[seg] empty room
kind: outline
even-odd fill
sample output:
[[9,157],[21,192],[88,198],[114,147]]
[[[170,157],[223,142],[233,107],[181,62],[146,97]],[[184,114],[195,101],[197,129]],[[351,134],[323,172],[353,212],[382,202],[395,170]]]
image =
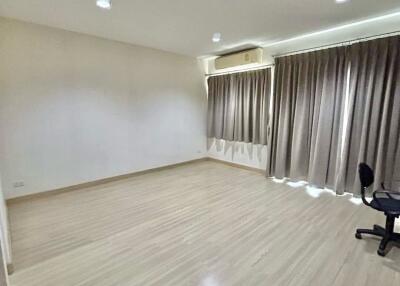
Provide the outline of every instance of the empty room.
[[400,286],[400,0],[201,0],[0,0],[0,286]]

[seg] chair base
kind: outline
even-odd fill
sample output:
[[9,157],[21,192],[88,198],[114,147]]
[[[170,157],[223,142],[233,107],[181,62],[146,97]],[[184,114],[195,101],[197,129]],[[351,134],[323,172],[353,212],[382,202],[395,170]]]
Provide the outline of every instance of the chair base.
[[356,232],[355,237],[358,239],[362,239],[362,238],[361,234],[365,234],[372,235],[380,237],[382,237],[377,253],[381,256],[385,256],[387,254],[386,252],[386,248],[389,242],[391,242],[400,243],[400,233],[396,233],[394,232],[394,228],[395,216],[387,216],[386,223],[386,228],[384,228],[378,225],[374,225],[373,229],[372,230],[368,229],[357,229]]

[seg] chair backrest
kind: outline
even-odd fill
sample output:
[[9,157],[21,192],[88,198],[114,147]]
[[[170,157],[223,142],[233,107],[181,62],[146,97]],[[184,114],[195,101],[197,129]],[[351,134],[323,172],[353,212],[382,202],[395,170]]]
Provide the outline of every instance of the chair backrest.
[[366,190],[369,186],[373,184],[374,180],[374,174],[372,169],[365,163],[360,163],[359,166],[359,176],[361,184],[361,197],[364,204],[371,207],[371,205],[366,199]]
[[359,166],[359,176],[361,184],[361,185],[363,188],[367,188],[368,187],[374,183],[374,173],[372,169],[365,163],[360,163]]

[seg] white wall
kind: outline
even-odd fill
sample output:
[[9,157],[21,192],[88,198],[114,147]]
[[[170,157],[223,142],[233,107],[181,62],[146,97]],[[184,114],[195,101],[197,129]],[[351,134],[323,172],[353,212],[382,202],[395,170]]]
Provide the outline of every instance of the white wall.
[[[11,247],[10,235],[9,231],[8,218],[7,209],[3,192],[1,185],[1,176],[0,179],[0,234],[1,246],[3,250],[4,259],[6,264],[12,264]],[[1,257],[0,260],[1,262]]]
[[208,157],[250,167],[265,170],[267,161],[267,146],[263,145],[255,145],[250,143],[226,141],[221,139],[220,140],[213,138],[208,138],[208,142],[207,146],[208,154],[207,152]]
[[[3,187],[7,198],[11,198],[137,171],[204,157],[206,153],[206,98],[202,74],[195,59],[147,48],[130,45],[66,31],[0,18],[0,167],[3,177]],[[14,189],[13,183],[23,181],[26,186]]]

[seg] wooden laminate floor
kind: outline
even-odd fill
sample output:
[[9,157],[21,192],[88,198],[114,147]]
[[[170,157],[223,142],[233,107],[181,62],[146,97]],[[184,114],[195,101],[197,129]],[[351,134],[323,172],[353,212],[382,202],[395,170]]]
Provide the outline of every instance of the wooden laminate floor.
[[400,248],[394,248],[384,259],[377,255],[378,240],[374,238],[354,239],[355,227],[370,227],[374,223],[384,223],[384,216],[364,206],[351,203],[348,197],[338,197],[324,192],[318,197],[308,195],[305,187],[293,187],[267,179],[261,174],[210,161],[203,161],[102,185],[40,198],[12,203],[9,208],[11,223],[15,273],[11,277],[12,286],[73,286],[196,285],[200,286],[257,285],[335,286],[342,285],[350,286],[369,285],[400,286]]

